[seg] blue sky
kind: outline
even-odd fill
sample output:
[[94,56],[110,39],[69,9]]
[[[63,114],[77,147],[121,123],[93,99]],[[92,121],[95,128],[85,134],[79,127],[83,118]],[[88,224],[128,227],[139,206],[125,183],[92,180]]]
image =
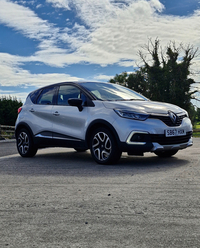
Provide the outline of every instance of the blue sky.
[[[53,83],[64,81],[88,80],[93,81],[107,81],[115,75],[124,71],[131,72],[141,61],[138,55],[138,50],[148,42],[148,38],[154,39],[158,37],[163,48],[171,41],[175,41],[179,45],[180,43],[191,44],[195,47],[200,47],[200,0],[78,0],[0,0],[0,95],[11,95],[24,100],[29,92],[39,87]],[[195,81],[200,82],[200,58],[196,57],[191,68]]]

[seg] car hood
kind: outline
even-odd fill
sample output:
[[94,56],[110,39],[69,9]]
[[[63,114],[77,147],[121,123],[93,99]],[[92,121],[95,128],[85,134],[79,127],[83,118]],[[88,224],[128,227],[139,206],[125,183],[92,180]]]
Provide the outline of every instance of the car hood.
[[118,101],[116,102],[112,101],[108,102],[108,101],[103,102],[103,103],[106,108],[113,109],[118,109],[132,111],[139,113],[156,114],[167,114],[169,110],[177,114],[182,112],[186,112],[186,111],[179,107],[175,105],[167,103],[150,101]]

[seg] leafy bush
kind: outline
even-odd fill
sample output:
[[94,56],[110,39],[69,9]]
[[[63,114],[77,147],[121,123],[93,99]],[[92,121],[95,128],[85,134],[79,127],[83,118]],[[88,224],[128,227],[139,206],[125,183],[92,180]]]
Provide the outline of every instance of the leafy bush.
[[7,125],[14,126],[17,116],[18,112],[17,112],[19,107],[21,107],[23,105],[20,99],[18,102],[17,98],[13,97],[6,97],[2,96],[1,98],[0,96],[0,124],[3,125]]

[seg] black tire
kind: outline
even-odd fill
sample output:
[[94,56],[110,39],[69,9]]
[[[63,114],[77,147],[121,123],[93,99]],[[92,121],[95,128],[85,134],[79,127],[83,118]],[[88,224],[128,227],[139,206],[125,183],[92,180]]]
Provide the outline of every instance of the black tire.
[[170,157],[174,155],[179,151],[177,150],[171,150],[167,151],[156,151],[155,154],[160,157]]
[[113,164],[117,162],[120,158],[122,153],[119,148],[115,139],[113,135],[108,129],[104,128],[96,128],[98,129],[94,130],[91,136],[90,143],[90,150],[93,158],[97,163],[102,164]]
[[17,132],[17,138],[16,136],[17,142],[17,147],[19,154],[23,157],[34,157],[37,152],[38,148],[35,146],[34,145],[32,138],[32,137],[27,129],[23,128]]

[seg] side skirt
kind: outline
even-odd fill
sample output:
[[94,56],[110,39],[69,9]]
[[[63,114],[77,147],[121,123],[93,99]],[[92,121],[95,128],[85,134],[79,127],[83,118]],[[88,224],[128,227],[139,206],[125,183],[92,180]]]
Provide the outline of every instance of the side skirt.
[[85,141],[85,140],[78,139],[73,137],[56,133],[44,132],[41,133],[36,135],[35,134],[34,141],[35,145],[39,148],[52,147],[64,147],[80,149],[88,149],[88,147]]

